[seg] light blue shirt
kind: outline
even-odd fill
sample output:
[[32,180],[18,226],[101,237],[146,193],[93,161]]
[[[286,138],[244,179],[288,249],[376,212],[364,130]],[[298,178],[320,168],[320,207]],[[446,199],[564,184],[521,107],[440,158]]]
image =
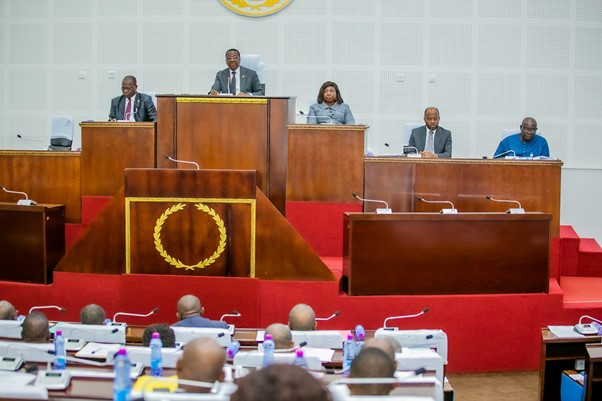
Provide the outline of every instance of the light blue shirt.
[[[535,135],[531,141],[527,142],[523,142],[520,136],[520,133],[510,135],[503,139],[500,143],[493,156],[501,155],[499,157],[511,156],[522,157],[537,157],[541,156],[550,157],[549,148],[546,139],[539,135]],[[512,151],[516,152],[514,155]],[[505,152],[510,152],[508,153],[502,154]]]
[[348,105],[344,103],[339,104],[335,102],[331,107],[325,102],[321,103],[316,103],[311,106],[309,112],[307,119],[307,124],[337,124],[354,125],[355,121],[351,111]]

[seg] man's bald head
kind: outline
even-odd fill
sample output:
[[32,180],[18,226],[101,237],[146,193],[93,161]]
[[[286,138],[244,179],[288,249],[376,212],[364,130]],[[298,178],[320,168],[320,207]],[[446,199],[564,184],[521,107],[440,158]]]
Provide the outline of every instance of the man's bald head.
[[393,341],[399,344],[395,339],[389,336],[385,336],[387,337],[373,338],[366,341],[362,349],[367,348],[373,348],[378,349],[382,351],[390,357],[393,362],[396,371],[397,365],[396,357],[395,355],[396,351],[395,347],[392,342]]
[[212,383],[216,381],[224,381],[224,376],[223,367],[226,360],[226,355],[224,349],[214,340],[210,338],[198,338],[186,344],[182,355],[177,363],[176,369],[179,378],[183,380],[192,380]]
[[0,301],[0,320],[16,320],[17,314],[15,307],[9,302],[5,300],[1,300],[3,301]]
[[41,343],[48,342],[50,336],[49,331],[48,320],[45,314],[37,311],[34,311],[26,317],[23,322],[21,336],[24,342],[28,342]]
[[191,295],[186,295],[181,297],[177,304],[177,315],[180,320],[193,316],[197,315],[202,316],[204,310],[198,297]]
[[82,324],[99,325],[103,325],[106,318],[106,314],[104,310],[100,305],[94,304],[88,304],[81,309],[80,314],[80,321]]
[[291,330],[306,331],[310,331],[315,330],[316,326],[315,313],[313,309],[309,305],[303,304],[296,304],[291,310],[289,314],[289,326]]
[[[361,351],[354,359],[351,365],[350,374],[349,378],[394,378],[395,368],[390,356],[380,349],[372,347],[364,347]],[[388,384],[348,384],[352,395],[388,395],[393,387],[393,383]]]
[[279,323],[275,323],[270,325],[266,329],[266,333],[271,335],[275,345],[275,349],[289,349],[294,347],[294,343],[292,339],[291,329],[286,325]]

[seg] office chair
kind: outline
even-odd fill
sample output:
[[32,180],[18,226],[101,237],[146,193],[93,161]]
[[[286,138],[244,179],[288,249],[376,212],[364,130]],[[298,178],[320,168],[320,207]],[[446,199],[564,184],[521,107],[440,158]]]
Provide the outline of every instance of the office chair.
[[55,116],[52,121],[52,126],[49,150],[58,151],[70,151],[72,144],[74,128],[73,118],[69,116]]
[[257,74],[263,90],[265,94],[265,64],[260,60],[260,56],[257,54],[242,54],[241,57],[240,65],[247,68],[254,70]]

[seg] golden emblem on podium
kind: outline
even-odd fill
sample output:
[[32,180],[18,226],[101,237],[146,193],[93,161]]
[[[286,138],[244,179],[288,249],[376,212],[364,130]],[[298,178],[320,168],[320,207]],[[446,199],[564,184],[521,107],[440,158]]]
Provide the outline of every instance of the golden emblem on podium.
[[211,256],[193,265],[187,265],[175,258],[169,255],[162,245],[161,238],[161,232],[163,225],[170,215],[182,210],[187,206],[183,203],[179,203],[165,210],[157,220],[154,229],[153,235],[155,247],[159,254],[163,257],[165,261],[177,268],[183,268],[186,270],[202,269],[210,265],[216,261],[224,251],[226,243],[227,237],[225,226],[223,221],[217,213],[210,207],[201,203],[194,204],[199,211],[206,213],[212,217],[218,228],[219,232],[219,243],[217,248]]
[[252,17],[260,17],[269,15],[279,11],[289,4],[292,0],[220,0],[221,3],[229,9],[239,14]]

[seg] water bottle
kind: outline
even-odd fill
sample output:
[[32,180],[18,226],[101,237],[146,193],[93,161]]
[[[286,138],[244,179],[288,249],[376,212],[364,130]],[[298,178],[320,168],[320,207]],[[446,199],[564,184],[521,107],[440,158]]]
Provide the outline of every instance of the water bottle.
[[274,360],[274,353],[275,345],[270,334],[265,334],[263,345],[263,362],[262,367],[266,367],[273,364]]
[[150,372],[151,376],[162,376],[163,371],[162,364],[162,342],[160,338],[160,334],[158,332],[154,332],[151,339],[150,344],[150,360],[151,358],[150,367]]
[[301,349],[297,349],[296,354],[296,356],[293,363],[295,365],[303,368],[306,369],[308,368],[307,361],[304,356],[304,351]]
[[114,365],[113,401],[126,401],[132,386],[132,382],[130,378],[131,363],[127,355],[126,348],[121,348],[115,356]]
[[348,374],[351,366],[352,361],[355,355],[355,346],[352,334],[348,334],[347,339],[343,343],[343,361],[342,366],[344,374]]
[[231,341],[227,347],[226,352],[228,360],[229,359],[233,359],[236,354],[240,349],[240,345],[239,341],[234,340],[232,341]]
[[55,334],[54,341],[54,351],[55,355],[54,360],[54,370],[64,370],[66,367],[66,359],[65,340],[63,336],[61,330],[57,330]]
[[355,342],[355,353],[354,357],[358,355],[362,348],[364,344],[365,334],[365,330],[362,325],[357,325],[354,330],[355,336],[354,338]]

